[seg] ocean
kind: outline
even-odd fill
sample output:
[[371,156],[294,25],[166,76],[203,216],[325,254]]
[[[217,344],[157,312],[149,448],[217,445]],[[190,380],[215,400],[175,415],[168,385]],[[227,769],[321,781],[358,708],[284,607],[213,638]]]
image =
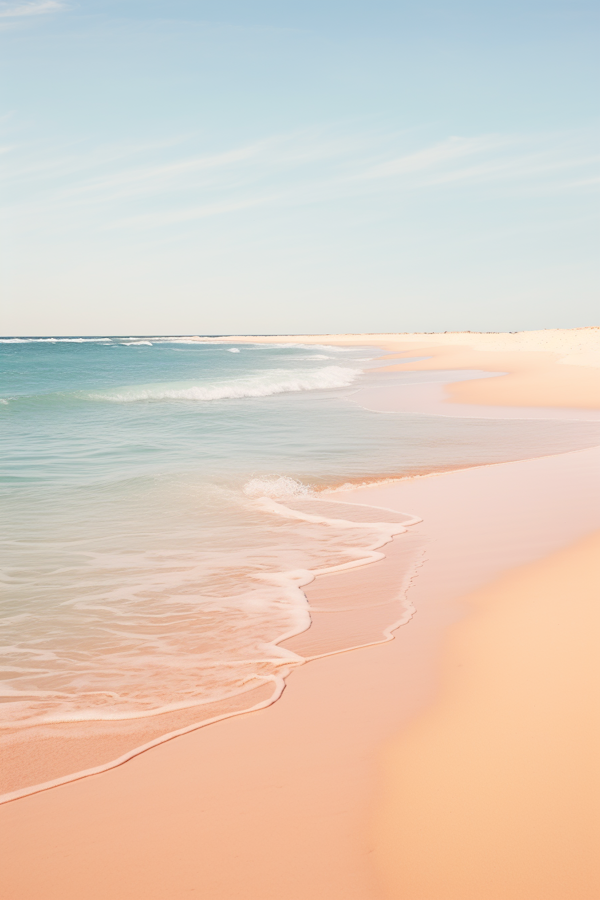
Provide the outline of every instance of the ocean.
[[382,510],[365,511],[344,502],[343,486],[578,449],[598,443],[598,426],[594,423],[529,420],[465,419],[363,410],[352,398],[358,387],[436,376],[431,373],[382,375],[377,348],[278,344],[231,344],[199,338],[198,337],[4,338],[0,343],[1,502],[2,579],[0,728],[5,735],[35,734],[36,727],[78,723],[80,729],[95,723],[130,724],[184,710],[192,720],[262,686],[276,696],[288,672],[305,661],[280,642],[310,627],[310,613],[302,588],[318,571],[376,561],[419,510],[408,510],[406,519]]

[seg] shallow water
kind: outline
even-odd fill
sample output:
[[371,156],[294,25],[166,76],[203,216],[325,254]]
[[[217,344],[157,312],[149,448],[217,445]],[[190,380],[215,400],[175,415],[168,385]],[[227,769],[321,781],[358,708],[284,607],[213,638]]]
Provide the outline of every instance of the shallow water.
[[378,366],[374,349],[212,344],[188,339],[127,337],[99,339],[5,340],[0,343],[2,456],[0,489],[2,498],[2,679],[0,723],[6,730],[43,723],[132,720],[220,701],[279,678],[303,659],[277,642],[308,628],[310,618],[302,588],[316,570],[376,558],[376,550],[402,528],[398,518],[379,510],[368,519],[348,507],[347,517],[317,496],[323,488],[375,479],[559,452],[598,443],[598,426],[584,423],[476,420],[370,412],[351,401],[355,388],[391,378],[365,371]]

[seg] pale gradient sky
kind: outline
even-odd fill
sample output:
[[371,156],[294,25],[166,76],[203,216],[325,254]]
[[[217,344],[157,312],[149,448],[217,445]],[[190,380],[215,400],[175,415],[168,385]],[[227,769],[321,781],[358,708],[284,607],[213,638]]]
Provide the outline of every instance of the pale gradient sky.
[[587,0],[458,0],[413,2],[378,0],[136,0],[18,0],[0,3],[0,143],[2,234],[0,330],[4,335],[238,333],[513,330],[598,324],[599,176],[598,111],[599,5]]

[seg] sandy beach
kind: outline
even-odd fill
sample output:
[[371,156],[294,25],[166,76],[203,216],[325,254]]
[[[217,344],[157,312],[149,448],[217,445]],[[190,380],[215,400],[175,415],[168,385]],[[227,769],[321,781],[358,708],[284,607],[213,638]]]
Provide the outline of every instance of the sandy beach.
[[[388,546],[384,562],[315,579],[305,590],[313,615],[313,627],[289,642],[290,648],[308,657],[332,654],[310,661],[291,674],[282,698],[266,709],[229,718],[162,744],[113,769],[1,805],[4,894],[12,900],[99,898],[175,900],[192,895],[216,900],[320,897],[338,900],[592,900],[600,892],[600,871],[595,850],[600,839],[598,668],[593,639],[598,630],[600,502],[600,447],[332,492],[329,499],[385,509],[422,520]],[[439,385],[425,396],[420,385],[389,389],[363,401],[380,411],[470,409],[472,416],[521,410],[526,416],[570,416],[593,421],[600,409],[600,328],[499,335],[485,334],[290,336],[289,342],[367,345],[384,348],[388,371],[477,371],[503,374]],[[396,618],[407,622],[387,636],[382,625],[390,619],[387,605],[399,604]],[[398,602],[401,560],[412,565],[403,603]],[[336,635],[344,648],[372,645],[334,654]],[[344,617],[343,603],[356,610]],[[372,602],[357,610],[364,595]]]

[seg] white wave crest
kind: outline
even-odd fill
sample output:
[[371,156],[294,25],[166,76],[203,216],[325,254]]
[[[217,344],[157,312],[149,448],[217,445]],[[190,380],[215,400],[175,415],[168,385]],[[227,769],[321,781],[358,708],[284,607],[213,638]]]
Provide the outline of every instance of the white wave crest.
[[0,339],[0,343],[49,343],[53,344],[58,343],[112,343],[112,338],[57,338],[53,337],[43,338],[15,338],[4,338]]
[[286,357],[286,361],[292,360],[296,361],[297,360],[307,361],[318,360],[332,359],[333,357],[323,354],[313,354],[315,355],[294,356],[290,356]]
[[207,401],[264,397],[280,393],[333,389],[350,386],[361,373],[360,369],[332,366],[309,370],[275,369],[256,372],[239,378],[201,384],[179,383],[142,385],[120,388],[107,392],[88,394],[89,399],[119,402],[182,400]]
[[318,350],[332,352],[352,352],[358,348],[353,346],[347,347],[343,347],[336,345],[330,345],[314,343],[304,344],[306,343],[290,342],[266,343],[260,342],[248,342],[248,345],[255,348],[264,349],[274,348],[275,349],[302,349],[312,351]]
[[296,497],[305,497],[314,495],[312,489],[288,476],[267,476],[254,478],[247,482],[244,486],[243,491],[245,495],[252,498],[267,497],[281,499]]
[[152,342],[143,340],[142,340],[137,341],[125,342],[121,345],[126,346],[141,346],[143,345],[148,346],[152,346]]
[[228,352],[233,353],[238,353],[241,351],[237,348],[228,348]]

